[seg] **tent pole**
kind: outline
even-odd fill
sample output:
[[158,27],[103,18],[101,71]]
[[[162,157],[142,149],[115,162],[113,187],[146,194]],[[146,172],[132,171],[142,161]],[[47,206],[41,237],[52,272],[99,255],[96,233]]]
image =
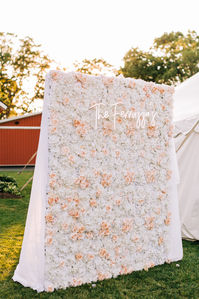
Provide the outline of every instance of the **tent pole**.
[[177,153],[189,137],[193,132],[196,127],[199,123],[199,119],[192,128],[186,135],[186,136],[183,140],[182,142],[177,149],[176,151]]
[[32,160],[36,155],[37,154],[37,150],[28,161],[21,171],[20,171],[17,173],[18,175],[22,173],[25,169],[26,167]]
[[33,178],[33,176],[31,176],[25,184],[21,187],[20,191],[21,191],[30,183]]
[[[37,153],[37,151],[36,151],[29,160],[26,164],[22,170],[17,173],[18,175],[22,173],[26,167],[36,155]],[[33,177],[32,175],[27,181],[21,188],[20,191],[21,191],[32,181]]]

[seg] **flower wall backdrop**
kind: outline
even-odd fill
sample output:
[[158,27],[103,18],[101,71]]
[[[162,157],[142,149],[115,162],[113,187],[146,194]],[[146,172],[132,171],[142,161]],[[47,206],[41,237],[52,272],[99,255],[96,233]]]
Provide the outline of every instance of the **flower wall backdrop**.
[[155,265],[162,264],[167,260],[167,240],[171,214],[168,208],[168,188],[171,175],[169,150],[172,133],[172,98],[173,88],[166,86],[129,78],[117,77],[91,76],[73,72],[65,73],[58,71],[50,71],[47,76],[48,84],[48,181],[46,193],[45,264],[45,290],[50,291],[60,288],[79,285],[93,281],[101,280],[143,269],[147,270]]

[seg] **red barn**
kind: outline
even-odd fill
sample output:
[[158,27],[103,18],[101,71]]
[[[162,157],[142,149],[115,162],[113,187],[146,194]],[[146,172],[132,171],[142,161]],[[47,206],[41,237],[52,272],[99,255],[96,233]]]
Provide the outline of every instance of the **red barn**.
[[[25,165],[37,150],[39,140],[41,119],[42,113],[40,112],[38,113],[33,113],[11,118],[0,120],[0,166],[18,166]],[[30,165],[35,165],[36,155],[29,164]]]

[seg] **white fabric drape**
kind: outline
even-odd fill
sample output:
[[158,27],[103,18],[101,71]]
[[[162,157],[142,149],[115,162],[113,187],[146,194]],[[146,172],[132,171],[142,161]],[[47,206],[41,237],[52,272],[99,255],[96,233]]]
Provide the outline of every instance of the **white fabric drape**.
[[[199,148],[199,124],[197,125],[199,118],[199,116],[194,116],[177,122],[175,122],[175,131],[174,135],[176,135],[175,141],[175,145],[176,151],[179,147],[179,151],[177,153],[177,158],[180,176],[180,183],[178,187],[179,206],[179,210],[181,223],[181,231],[183,239],[194,240],[199,240],[199,187],[198,183],[199,179],[199,160],[198,156]],[[185,139],[186,134],[191,131],[191,133],[184,143],[180,148],[180,146]]]
[[[199,160],[198,156],[199,150],[199,136],[197,132],[193,132],[186,141],[179,151],[177,155],[180,175],[181,180],[178,188],[179,198],[179,207],[181,223],[182,237],[185,239],[195,240],[199,240],[199,180]],[[178,139],[177,137],[176,144],[179,144]]]
[[45,223],[45,206],[47,175],[48,158],[47,151],[48,142],[47,121],[47,104],[48,84],[46,84],[45,89],[45,94],[44,101],[41,124],[41,128],[36,161],[31,192],[30,200],[29,205],[24,234],[23,242],[21,250],[19,263],[14,273],[13,280],[19,282],[26,287],[31,287],[31,288],[40,292],[44,290],[44,245]]

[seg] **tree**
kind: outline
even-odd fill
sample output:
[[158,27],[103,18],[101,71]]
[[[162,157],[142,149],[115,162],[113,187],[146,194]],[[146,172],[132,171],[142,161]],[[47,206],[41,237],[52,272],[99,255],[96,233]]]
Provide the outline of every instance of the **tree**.
[[175,84],[179,82],[182,82],[199,71],[199,37],[195,31],[188,31],[187,35],[183,35],[183,33],[179,32],[164,33],[161,37],[155,39],[152,47],[146,52],[142,51],[137,48],[130,49],[123,58],[124,62],[124,67],[120,69],[119,73],[123,74],[126,77],[130,77],[139,78],[148,81],[153,81],[158,83]]
[[116,71],[117,72],[112,65],[107,62],[103,59],[102,58],[98,59],[95,58],[91,60],[85,59],[80,62],[76,62],[73,64],[77,72],[80,72],[91,75],[101,75],[99,74],[106,75],[115,75]]
[[23,39],[19,39],[18,36],[12,33],[5,33],[1,32],[0,35],[0,100],[9,107],[0,114],[0,118],[3,118],[32,111],[30,104],[34,102],[37,99],[43,99],[44,93],[44,84],[46,72],[52,62],[47,55],[42,52],[41,45],[37,45],[30,36]]

